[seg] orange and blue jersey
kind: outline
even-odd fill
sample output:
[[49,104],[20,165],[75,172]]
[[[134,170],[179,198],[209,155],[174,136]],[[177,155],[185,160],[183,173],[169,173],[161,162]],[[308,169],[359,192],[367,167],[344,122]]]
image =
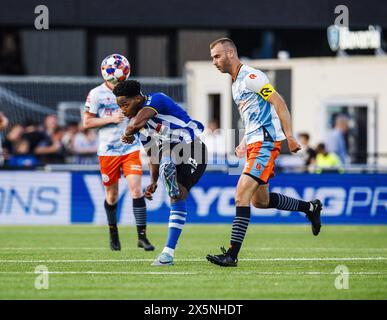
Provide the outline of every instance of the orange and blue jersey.
[[245,130],[245,136],[247,144],[265,140],[280,141],[284,140],[285,138],[278,115],[274,107],[268,100],[275,90],[264,73],[248,66],[241,64],[239,68],[238,73],[232,84],[232,92],[234,101],[238,106],[239,110]]
[[238,107],[245,130],[245,136],[247,147],[247,161],[243,173],[252,177],[260,183],[267,183],[269,179],[274,176],[275,161],[280,152],[281,146],[281,141],[286,138],[282,129],[279,117],[274,107],[268,100],[275,90],[264,73],[245,65],[240,64],[237,77],[233,79],[232,90],[233,98]]

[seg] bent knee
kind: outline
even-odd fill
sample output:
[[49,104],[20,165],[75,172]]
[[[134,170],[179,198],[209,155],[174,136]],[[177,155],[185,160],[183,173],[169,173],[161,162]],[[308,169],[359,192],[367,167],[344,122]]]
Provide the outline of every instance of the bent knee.
[[269,204],[269,199],[252,199],[252,205],[257,208],[268,208]]

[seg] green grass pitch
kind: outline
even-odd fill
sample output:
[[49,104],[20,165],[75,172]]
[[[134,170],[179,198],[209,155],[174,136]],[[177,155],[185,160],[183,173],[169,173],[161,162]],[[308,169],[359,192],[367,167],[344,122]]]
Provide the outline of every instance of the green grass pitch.
[[[164,246],[167,230],[167,225],[152,224],[148,228],[148,236],[156,247],[156,252],[146,252],[136,247],[135,227],[120,227],[122,252],[111,252],[108,246],[107,227],[85,226],[0,226],[0,299],[387,299],[387,226],[323,226],[321,233],[317,238],[312,235],[309,225],[250,225],[248,231],[237,268],[223,268],[210,264],[205,258],[207,253],[220,253],[219,246],[228,244],[231,225],[186,225],[175,254],[175,265],[171,267],[153,267],[149,265]],[[335,289],[335,268],[339,265],[347,266],[349,273],[349,289]],[[48,269],[49,288],[38,290],[34,287],[36,275],[34,271],[37,265],[45,265]]]

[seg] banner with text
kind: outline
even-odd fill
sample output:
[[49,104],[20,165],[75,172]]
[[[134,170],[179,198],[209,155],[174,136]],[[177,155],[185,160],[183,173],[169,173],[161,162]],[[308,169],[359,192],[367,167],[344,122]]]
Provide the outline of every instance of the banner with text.
[[[90,223],[100,225],[106,224],[106,216],[103,204],[105,196],[100,174],[94,172],[50,173],[23,171],[2,171],[0,175],[0,224],[47,224],[60,225],[74,223]],[[387,175],[377,174],[280,174],[271,180],[270,191],[281,193],[297,198],[308,200],[318,198],[324,203],[322,218],[324,224],[332,223],[339,224],[387,224]],[[207,172],[196,186],[192,188],[187,202],[188,210],[187,223],[231,223],[235,213],[235,187],[239,177],[219,172]],[[252,207],[251,223],[308,223],[303,213],[282,211],[273,209],[259,209]],[[162,182],[159,180],[159,186],[152,201],[147,200],[148,222],[167,223],[169,216],[169,200]],[[132,196],[124,178],[119,183],[118,221],[122,224],[135,224],[132,212]],[[143,175],[143,187],[149,183],[149,175]]]

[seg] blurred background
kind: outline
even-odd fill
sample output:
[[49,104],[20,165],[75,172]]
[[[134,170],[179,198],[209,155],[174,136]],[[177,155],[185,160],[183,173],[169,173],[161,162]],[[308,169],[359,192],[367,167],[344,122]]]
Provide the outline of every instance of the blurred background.
[[[210,164],[206,175],[192,193],[192,222],[229,222],[233,215],[233,191],[244,161],[235,158],[234,149],[243,134],[239,113],[232,100],[230,76],[220,73],[211,65],[209,43],[220,37],[230,37],[236,43],[242,62],[266,72],[277,91],[284,97],[292,114],[293,129],[304,149],[296,155],[290,155],[285,142],[277,164],[278,177],[273,180],[272,186],[285,193],[306,198],[320,197],[324,201],[328,223],[387,223],[387,129],[383,121],[387,119],[387,57],[385,53],[387,49],[387,6],[383,1],[369,0],[365,11],[363,2],[349,1],[335,13],[340,2],[331,0],[311,1],[177,1],[110,1],[94,0],[44,1],[20,0],[5,5],[0,13],[0,118],[1,139],[0,162],[0,224],[31,224],[104,223],[103,194],[96,152],[98,143],[96,131],[82,129],[81,116],[86,96],[91,89],[101,83],[100,64],[103,58],[112,53],[124,54],[131,62],[131,77],[142,81],[144,92],[164,91],[182,105],[191,115],[206,126],[204,137],[210,151]],[[290,217],[284,212],[254,209],[254,222],[304,222],[303,217]],[[152,222],[167,221],[165,211],[168,204],[164,191],[159,189],[157,198],[148,205]],[[336,18],[347,11],[348,28],[332,28]],[[119,211],[126,212],[128,192],[123,183]],[[39,4],[48,8],[48,24],[45,28],[40,18]],[[121,223],[131,223],[133,218],[122,215]],[[36,29],[36,18],[40,22],[41,30]]]

